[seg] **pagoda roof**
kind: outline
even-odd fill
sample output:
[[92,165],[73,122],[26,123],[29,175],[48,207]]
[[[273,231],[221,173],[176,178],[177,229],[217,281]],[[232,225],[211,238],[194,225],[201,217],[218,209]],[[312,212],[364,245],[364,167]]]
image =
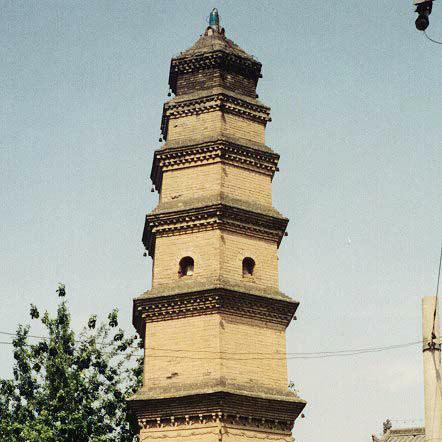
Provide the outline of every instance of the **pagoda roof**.
[[231,136],[222,132],[217,134],[199,136],[199,134],[191,138],[185,139],[180,139],[171,141],[167,140],[164,144],[158,151],[170,151],[178,149],[188,148],[200,145],[212,143],[223,142],[233,144],[236,146],[242,146],[257,152],[263,152],[273,156],[279,160],[279,155],[270,147],[261,142],[252,141],[236,136]]
[[[181,232],[191,229],[197,224],[201,227],[201,222],[208,222],[214,228],[223,224],[225,229],[237,231],[240,227],[241,231],[248,230],[254,234],[267,239],[276,241],[279,246],[289,221],[270,205],[265,205],[233,197],[219,192],[202,197],[179,199],[161,202],[146,218],[143,234],[143,242],[150,255],[153,256],[156,236],[162,232],[168,231],[169,235],[172,231]],[[209,220],[217,219],[215,224]]]
[[178,59],[189,58],[202,55],[213,52],[220,51],[228,53],[257,62],[255,58],[242,49],[241,47],[225,36],[224,29],[219,30],[213,30],[210,26],[190,48],[182,52],[176,57],[173,59]]
[[270,205],[266,205],[253,201],[236,198],[222,192],[218,192],[206,196],[180,199],[176,199],[167,201],[163,201],[152,211],[150,215],[163,214],[184,210],[195,209],[217,204],[221,204],[249,211],[266,216],[273,217],[282,221],[287,224],[288,220],[280,212]]
[[238,422],[244,416],[249,427],[254,421],[259,429],[270,424],[270,428],[275,429],[275,425],[279,424],[281,430],[290,432],[294,422],[306,405],[305,401],[292,393],[280,394],[256,393],[245,390],[239,386],[228,387],[223,381],[218,384],[206,387],[195,385],[188,392],[181,388],[181,391],[172,390],[168,387],[156,392],[142,389],[128,399],[128,405],[132,415],[136,417],[142,426],[152,423],[154,427],[160,422],[174,426],[184,416],[186,425],[193,420],[193,413],[200,419],[207,415],[225,419],[231,414]]
[[284,301],[298,305],[299,303],[284,293],[273,287],[269,286],[261,286],[251,282],[241,282],[237,280],[233,280],[228,278],[219,277],[217,278],[210,278],[191,280],[180,281],[166,284],[161,284],[147,291],[140,295],[134,299],[157,298],[163,296],[168,296],[212,290],[217,289],[223,289],[252,295],[262,297],[276,301]]
[[205,386],[197,383],[188,390],[182,387],[175,389],[160,387],[156,389],[149,390],[147,389],[138,391],[128,400],[142,400],[163,399],[183,397],[194,395],[198,395],[218,393],[223,393],[239,395],[250,397],[257,399],[261,399],[278,401],[290,403],[296,403],[300,405],[301,410],[305,407],[306,401],[293,392],[289,391],[266,391],[262,387],[254,389],[250,385],[244,386],[240,385],[226,386],[224,381],[219,384]]
[[261,76],[261,63],[238,45],[225,36],[224,28],[220,27],[219,23],[215,25],[209,25],[205,31],[191,47],[172,58],[169,76],[169,84],[172,92],[176,93],[176,83],[178,74],[188,73],[215,67],[219,67],[237,70],[241,72],[248,77],[254,79],[255,84]]

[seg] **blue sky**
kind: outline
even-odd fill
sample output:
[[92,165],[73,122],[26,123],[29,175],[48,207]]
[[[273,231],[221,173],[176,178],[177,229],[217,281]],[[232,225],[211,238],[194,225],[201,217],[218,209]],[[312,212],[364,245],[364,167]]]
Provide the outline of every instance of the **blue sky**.
[[[274,179],[274,205],[290,218],[289,234],[280,247],[280,288],[302,302],[296,320],[288,329],[288,352],[303,352],[379,346],[411,342],[420,338],[420,297],[434,293],[442,219],[441,88],[442,48],[429,42],[413,28],[415,15],[410,1],[337,2],[265,1],[141,1],[119,2],[59,1],[20,2],[0,0],[0,85],[1,224],[0,235],[1,331],[13,332],[19,322],[28,322],[29,303],[53,310],[57,281],[65,282],[77,330],[92,312],[104,314],[118,305],[124,325],[130,330],[132,298],[149,287],[150,263],[143,255],[141,238],[144,216],[158,202],[148,180],[153,152],[158,146],[161,111],[168,89],[167,81],[170,58],[191,45],[206,27],[205,19],[213,6],[218,7],[227,36],[263,62],[263,76],[258,89],[261,100],[272,107],[272,122],[267,129],[267,144],[281,154],[280,172]],[[303,442],[367,441],[387,417],[405,420],[423,418],[421,359],[418,346],[348,358],[289,361],[289,375],[308,404],[305,418],[296,424],[295,438]],[[442,6],[435,2],[429,34],[442,40]],[[12,359],[10,346],[0,347],[0,376],[9,375]]]

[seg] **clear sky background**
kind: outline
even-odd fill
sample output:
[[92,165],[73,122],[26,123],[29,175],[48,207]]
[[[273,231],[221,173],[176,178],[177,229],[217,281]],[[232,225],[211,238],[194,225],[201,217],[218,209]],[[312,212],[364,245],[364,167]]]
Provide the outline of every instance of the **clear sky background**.
[[[258,92],[262,101],[271,106],[273,121],[267,129],[267,143],[281,154],[280,171],[274,179],[274,204],[290,219],[289,234],[280,247],[280,289],[301,301],[298,318],[288,329],[288,352],[305,352],[381,346],[420,340],[420,297],[434,293],[439,248],[442,235],[442,124],[442,46],[433,45],[414,29],[415,15],[410,1],[164,1],[55,1],[21,2],[0,0],[0,139],[1,173],[0,331],[13,332],[19,322],[28,322],[29,303],[54,310],[57,300],[55,292],[58,280],[65,282],[76,329],[80,329],[91,312],[106,313],[118,305],[124,325],[130,331],[132,298],[149,287],[150,263],[140,243],[145,214],[156,205],[157,195],[150,192],[149,175],[153,151],[157,148],[163,101],[167,99],[169,58],[190,46],[204,30],[211,7],[218,6],[227,35],[264,64]],[[295,437],[302,442],[369,442],[371,433],[381,431],[384,419],[423,419],[422,365],[419,345],[414,347],[347,358],[297,360],[289,361],[289,376],[308,403],[305,418],[296,423]],[[442,40],[442,3],[435,2],[429,34]],[[3,344],[0,348],[0,376],[10,376],[12,363],[11,347]]]

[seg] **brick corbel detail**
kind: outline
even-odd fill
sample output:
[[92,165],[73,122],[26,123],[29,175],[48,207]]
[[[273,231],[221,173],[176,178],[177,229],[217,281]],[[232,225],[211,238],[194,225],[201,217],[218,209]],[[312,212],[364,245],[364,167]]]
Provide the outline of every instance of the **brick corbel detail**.
[[147,297],[135,298],[133,302],[133,324],[140,336],[144,336],[145,322],[156,322],[180,318],[220,313],[264,321],[287,327],[292,319],[299,305],[297,301],[286,299],[277,299],[219,288],[214,288],[193,292],[176,294],[167,296]]
[[270,114],[270,108],[264,105],[247,101],[225,93],[218,93],[198,98],[180,101],[169,101],[164,104],[161,126],[161,131],[164,139],[167,139],[169,120],[172,118],[177,118],[182,116],[197,115],[204,113],[211,112],[220,111],[240,116],[246,119],[264,124],[271,121]]
[[233,232],[240,233],[246,233],[253,236],[274,241],[279,245],[285,232],[288,222],[287,218],[268,215],[237,207],[217,203],[216,204],[200,207],[161,213],[152,213],[147,215],[142,240],[150,256],[154,257],[155,243],[156,236],[168,236],[179,235],[183,233],[217,229],[222,229]]
[[221,162],[268,175],[272,178],[277,170],[279,155],[275,153],[252,148],[224,140],[204,143],[182,147],[166,148],[159,149],[154,152],[154,158],[151,173],[151,179],[156,189],[161,190],[163,172],[166,171],[213,163],[216,162]]
[[203,54],[180,58],[180,57],[173,58],[171,61],[169,77],[169,85],[173,93],[176,93],[177,79],[179,75],[188,73],[211,69],[220,69],[226,71],[236,72],[246,77],[252,78],[256,84],[261,75],[261,70],[262,66],[260,62],[251,59],[245,58],[221,50]]
[[244,426],[251,430],[259,428],[273,431],[290,432],[293,427],[295,421],[305,406],[305,401],[301,400],[268,399],[246,396],[223,391],[219,392],[161,399],[146,399],[134,397],[128,401],[129,412],[140,428],[171,428],[175,426],[186,426],[194,424],[203,424],[221,422],[227,425]]
[[[219,412],[217,413],[180,416],[179,417],[171,416],[164,416],[153,419],[139,418],[137,421],[139,429],[159,430],[157,429],[168,430],[194,429],[198,430],[214,424],[220,424],[225,427],[243,429],[250,431],[268,431],[285,435],[290,435],[294,422],[290,420],[267,419],[263,418],[259,419],[251,416],[243,416],[236,414],[223,413]],[[197,430],[195,435],[200,434]]]

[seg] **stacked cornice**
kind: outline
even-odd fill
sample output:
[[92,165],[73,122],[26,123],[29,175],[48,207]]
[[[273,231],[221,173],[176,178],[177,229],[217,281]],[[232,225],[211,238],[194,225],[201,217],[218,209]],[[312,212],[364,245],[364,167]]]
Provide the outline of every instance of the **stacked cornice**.
[[233,282],[222,278],[199,281],[186,281],[180,284],[162,284],[153,289],[146,292],[134,299],[133,322],[140,336],[144,336],[144,323],[149,322],[155,322],[193,316],[222,313],[230,315],[265,321],[281,325],[285,328],[291,321],[300,303],[271,287],[260,287],[253,283],[243,283]]
[[219,136],[199,142],[195,139],[186,141],[179,144],[169,144],[162,148],[155,151],[151,174],[151,179],[156,189],[161,192],[161,189],[163,172],[171,170],[220,162],[255,171],[269,175],[273,178],[274,174],[278,169],[277,165],[280,156],[266,146],[241,140],[224,137]]
[[169,122],[171,118],[175,118],[192,115],[199,115],[205,113],[220,111],[224,113],[236,115],[248,120],[264,124],[271,121],[270,114],[270,108],[259,101],[221,88],[216,88],[207,91],[189,94],[174,98],[165,103],[163,110],[163,115],[161,125],[161,132],[164,139],[167,139]]
[[287,227],[288,220],[272,207],[230,197],[220,193],[201,198],[196,198],[180,200],[179,199],[161,203],[146,218],[143,236],[143,242],[150,255],[154,256],[156,237],[178,235],[183,233],[217,229],[240,233],[246,233],[253,236],[274,241],[280,243]]
[[171,60],[169,79],[169,86],[174,94],[181,94],[177,85],[179,77],[191,74],[202,72],[207,76],[207,71],[217,71],[236,75],[238,80],[242,77],[249,80],[252,86],[250,90],[250,95],[254,96],[257,82],[261,75],[261,63],[255,59],[232,41],[226,38],[223,32],[214,32],[209,27],[193,46],[176,57]]
[[[282,440],[292,440],[290,433],[294,423],[294,416],[298,416],[305,406],[306,402],[294,394],[278,395],[265,394],[253,395],[246,391],[239,391],[234,388],[227,388],[224,384],[217,387],[208,388],[199,391],[194,388],[191,392],[163,392],[156,394],[139,392],[130,399],[129,406],[130,410],[137,418],[137,422],[140,428],[149,429],[161,428],[163,429],[172,428],[176,430],[179,424],[183,428],[194,425],[196,430],[200,424],[216,423],[220,424],[241,426],[248,430],[259,429],[278,433],[274,439],[268,434],[265,440],[281,440],[282,435],[287,436]],[[224,428],[220,427],[216,433],[222,436]],[[166,397],[168,393],[172,393],[171,397]]]

